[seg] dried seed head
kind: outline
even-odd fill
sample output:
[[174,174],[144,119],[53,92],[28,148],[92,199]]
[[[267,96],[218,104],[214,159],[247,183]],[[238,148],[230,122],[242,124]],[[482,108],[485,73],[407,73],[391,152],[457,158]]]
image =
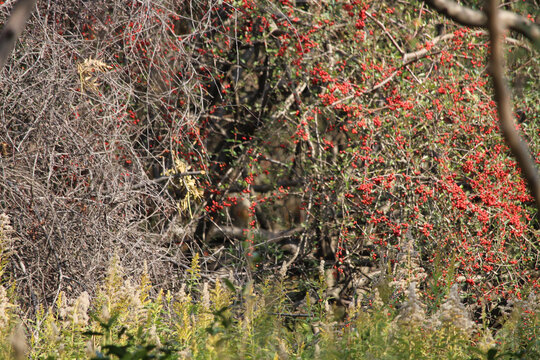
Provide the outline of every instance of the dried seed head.
[[9,325],[10,315],[10,309],[14,307],[14,305],[10,303],[6,290],[3,286],[0,285],[0,329],[2,329]]
[[321,280],[321,281],[325,279],[325,261],[322,259],[321,259],[318,270],[319,270],[319,276]]
[[9,216],[8,215],[4,213],[0,213],[0,237],[4,237],[4,235],[8,235],[10,234],[14,231],[11,225]]
[[110,318],[110,312],[108,306],[105,304],[103,304],[101,308],[101,312],[100,319],[102,322],[108,322]]
[[26,359],[26,356],[28,352],[28,346],[25,333],[23,324],[16,325],[16,327],[10,338],[11,346],[14,354],[14,358],[18,360]]
[[88,311],[90,304],[90,298],[88,292],[84,292],[76,299],[68,302],[63,295],[61,298],[61,303],[59,307],[59,316],[64,319],[64,325],[69,323],[76,326],[86,326],[89,320]]
[[416,292],[416,282],[412,282],[409,286],[408,291],[408,297],[406,301],[403,305],[401,309],[399,314],[394,321],[400,326],[415,327],[413,328],[420,327],[425,325],[426,319],[425,313],[424,306],[418,298]]
[[476,324],[472,321],[466,308],[461,301],[458,290],[458,285],[454,284],[451,289],[447,301],[442,304],[438,312],[434,314],[433,323],[437,326],[443,326],[445,327],[450,326],[461,330],[467,333],[471,332],[476,328]]
[[149,342],[158,347],[162,346],[161,341],[157,333],[157,330],[155,325],[151,325],[153,326],[148,330]]
[[204,282],[202,292],[202,298],[201,300],[203,307],[208,308],[206,309],[210,308],[210,294],[208,288],[208,282]]
[[287,266],[287,261],[284,261],[281,268],[280,269],[279,273],[281,278],[284,279],[286,275],[288,269]]
[[96,356],[96,352],[93,341],[91,339],[86,342],[85,350],[85,354],[86,354],[88,358],[93,358]]

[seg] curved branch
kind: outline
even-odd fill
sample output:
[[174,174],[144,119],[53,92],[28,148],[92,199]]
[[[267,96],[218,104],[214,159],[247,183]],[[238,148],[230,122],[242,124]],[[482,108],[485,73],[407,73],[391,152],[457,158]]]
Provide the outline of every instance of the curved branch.
[[14,6],[11,15],[0,34],[0,71],[5,64],[15,45],[16,40],[21,34],[27,21],[31,14],[35,6],[36,0],[19,0]]
[[498,9],[498,0],[490,0],[486,9],[487,15],[491,49],[490,68],[494,89],[494,99],[497,105],[500,125],[502,133],[521,169],[535,200],[537,208],[540,212],[540,176],[536,167],[535,162],[526,143],[521,138],[516,130],[516,126],[512,114],[512,104],[510,99],[510,95],[504,75],[503,54],[501,40],[501,24],[498,17],[500,13]]
[[[426,4],[438,12],[462,25],[474,27],[488,28],[488,17],[484,12],[468,8],[449,0],[423,0]],[[540,27],[531,21],[524,17],[509,11],[499,11],[498,20],[501,25],[516,31],[522,34],[531,40],[538,49],[540,46]]]

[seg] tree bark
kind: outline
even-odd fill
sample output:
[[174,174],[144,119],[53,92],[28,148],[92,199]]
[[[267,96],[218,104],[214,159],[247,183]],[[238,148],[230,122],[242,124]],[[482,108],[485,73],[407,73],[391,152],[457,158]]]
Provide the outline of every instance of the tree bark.
[[21,34],[27,21],[29,18],[36,4],[36,0],[19,0],[14,6],[11,15],[0,34],[0,70],[2,69],[15,46],[15,42]]

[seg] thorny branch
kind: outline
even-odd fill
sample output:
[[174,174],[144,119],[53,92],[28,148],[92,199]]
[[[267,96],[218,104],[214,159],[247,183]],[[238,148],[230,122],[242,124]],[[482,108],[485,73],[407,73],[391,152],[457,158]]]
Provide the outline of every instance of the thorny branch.
[[499,121],[503,135],[519,165],[535,200],[537,209],[540,210],[540,176],[528,146],[522,139],[516,129],[512,114],[512,106],[506,80],[504,78],[504,72],[502,48],[500,38],[506,29],[511,29],[519,32],[531,40],[538,47],[540,43],[540,27],[527,19],[511,12],[498,10],[498,0],[489,0],[486,13],[470,9],[448,0],[424,0],[427,4],[438,12],[459,23],[466,26],[476,26],[488,29],[490,34],[491,48],[490,68],[494,86],[494,97],[498,107]]

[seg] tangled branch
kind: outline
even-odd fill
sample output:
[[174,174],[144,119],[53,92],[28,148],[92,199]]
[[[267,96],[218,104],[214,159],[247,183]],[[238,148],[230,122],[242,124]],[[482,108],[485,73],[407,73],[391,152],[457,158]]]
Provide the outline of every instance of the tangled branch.
[[488,28],[490,35],[491,50],[490,67],[494,88],[494,98],[497,105],[500,125],[502,133],[521,169],[536,203],[536,207],[540,210],[540,176],[528,146],[516,130],[516,126],[512,114],[512,105],[504,74],[504,70],[502,48],[500,40],[501,34],[508,28],[519,32],[534,42],[537,47],[540,42],[540,27],[523,17],[507,11],[498,11],[498,0],[489,0],[486,12],[476,11],[447,0],[424,0],[427,4],[443,15],[465,26],[475,26]]

